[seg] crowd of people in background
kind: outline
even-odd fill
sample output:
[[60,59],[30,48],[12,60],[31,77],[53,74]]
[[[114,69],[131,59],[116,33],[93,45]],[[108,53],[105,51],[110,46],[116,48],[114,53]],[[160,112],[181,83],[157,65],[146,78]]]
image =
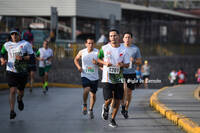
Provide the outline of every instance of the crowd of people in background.
[[168,78],[170,82],[171,85],[179,84],[183,84],[186,83],[187,77],[187,73],[182,69],[184,68],[180,68],[178,71],[174,70],[173,70],[169,73]]
[[[182,69],[184,68],[181,68],[177,71],[174,69],[169,73],[168,78],[171,85],[180,84],[185,84],[187,80],[187,73]],[[197,83],[199,84],[200,82],[200,68],[198,68],[195,74],[196,82]]]

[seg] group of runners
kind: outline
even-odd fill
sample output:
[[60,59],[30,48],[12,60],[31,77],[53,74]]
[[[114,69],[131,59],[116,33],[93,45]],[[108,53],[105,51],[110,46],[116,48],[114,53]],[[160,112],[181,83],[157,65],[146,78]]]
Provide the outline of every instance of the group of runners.
[[[82,112],[84,116],[88,114],[91,119],[95,118],[94,117],[93,109],[96,99],[96,94],[98,86],[99,75],[98,74],[98,69],[102,69],[102,78],[101,82],[103,83],[103,91],[104,103],[102,106],[102,116],[103,120],[110,120],[109,126],[114,127],[118,126],[115,120],[118,110],[121,103],[121,113],[126,120],[128,117],[128,110],[131,100],[132,96],[132,92],[135,88],[135,84],[128,81],[136,79],[136,67],[141,66],[142,62],[140,51],[138,47],[133,44],[133,35],[129,32],[125,32],[123,35],[123,42],[121,45],[120,40],[119,31],[114,29],[109,31],[109,40],[108,44],[104,45],[100,50],[94,48],[94,39],[90,38],[87,38],[85,44],[86,48],[79,51],[77,55],[74,60],[74,62],[78,70],[81,74],[82,85],[84,89],[83,94],[83,103]],[[88,93],[90,96],[90,104],[88,109],[87,105]],[[79,62],[80,58],[82,62],[80,66]]]
[[0,56],[1,66],[6,65],[6,73],[7,77],[8,85],[10,89],[9,101],[10,105],[10,119],[14,119],[16,116],[15,109],[14,111],[16,96],[17,92],[17,96],[18,108],[21,112],[24,108],[23,98],[24,94],[24,89],[30,75],[31,79],[30,82],[31,86],[30,92],[31,90],[32,92],[32,87],[34,75],[34,73],[36,70],[36,59],[40,60],[39,61],[39,73],[40,75],[43,79],[43,91],[45,94],[48,88],[48,72],[51,67],[51,62],[53,55],[53,51],[49,48],[48,47],[48,41],[44,40],[43,47],[38,50],[35,55],[33,49],[33,45],[27,41],[20,38],[22,38],[19,31],[16,29],[14,29],[10,31],[10,40],[7,41],[3,46],[0,52]]
[[[128,32],[123,34],[123,43],[120,43],[120,39],[119,32],[114,29],[109,31],[109,40],[108,44],[104,45],[100,50],[94,48],[94,39],[90,38],[86,38],[85,44],[86,48],[79,51],[79,52],[75,58],[74,62],[78,70],[81,74],[82,85],[84,89],[83,94],[83,102],[82,113],[87,116],[87,113],[92,120],[94,117],[93,109],[96,101],[96,94],[98,87],[98,83],[99,77],[98,70],[101,69],[102,71],[103,95],[104,99],[104,103],[102,106],[102,117],[104,120],[108,120],[110,115],[110,121],[109,126],[113,127],[117,127],[116,121],[114,121],[121,103],[121,113],[126,120],[128,117],[128,109],[131,102],[132,92],[135,88],[135,84],[128,81],[136,79],[136,67],[139,67],[142,63],[140,51],[138,47],[133,44],[133,37],[132,33]],[[36,70],[35,61],[36,58],[39,62],[39,75],[43,77],[43,91],[45,94],[48,89],[48,72],[51,67],[53,52],[48,46],[48,41],[45,40],[43,43],[43,47],[39,49],[36,53],[34,53],[32,44],[27,41],[21,39],[19,31],[15,30],[10,31],[11,40],[5,43],[2,48],[0,53],[0,57],[1,65],[6,65],[7,77],[8,83],[10,90],[9,100],[10,102],[10,119],[14,119],[16,115],[14,108],[15,106],[16,92],[17,96],[18,108],[21,112],[24,108],[23,99],[25,86],[28,80],[29,72]],[[90,95],[90,103],[88,108],[87,103],[88,95]],[[79,60],[83,61],[80,66]]]

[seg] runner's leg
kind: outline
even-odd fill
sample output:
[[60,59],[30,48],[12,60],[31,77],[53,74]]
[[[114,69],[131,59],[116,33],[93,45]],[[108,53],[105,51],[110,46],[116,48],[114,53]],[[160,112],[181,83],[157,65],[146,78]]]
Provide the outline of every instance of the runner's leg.
[[10,104],[10,110],[13,111],[14,111],[15,101],[15,97],[17,88],[15,87],[11,87],[10,90],[9,100]]
[[83,97],[83,104],[87,104],[88,94],[90,90],[90,87],[86,87],[84,88]]
[[86,87],[84,88],[83,97],[83,105],[82,112],[85,116],[87,113],[87,102],[88,96],[90,89],[90,87]]
[[91,92],[90,93],[90,110],[93,110],[94,105],[96,101],[96,94],[95,94]]
[[118,99],[114,99],[115,104],[114,105],[112,115],[112,119],[115,119],[116,116],[120,105],[120,100]]
[[35,75],[35,72],[34,71],[30,71],[30,91],[32,91],[33,84]]
[[127,83],[125,81],[123,85],[124,87],[124,93],[122,101],[121,99],[121,104],[122,108],[121,113],[124,114],[126,104],[127,94],[128,96],[127,92],[128,94],[127,90],[128,92]]
[[125,106],[126,104],[125,109],[127,112],[132,98],[132,90],[129,88],[127,88],[127,93],[126,102]]

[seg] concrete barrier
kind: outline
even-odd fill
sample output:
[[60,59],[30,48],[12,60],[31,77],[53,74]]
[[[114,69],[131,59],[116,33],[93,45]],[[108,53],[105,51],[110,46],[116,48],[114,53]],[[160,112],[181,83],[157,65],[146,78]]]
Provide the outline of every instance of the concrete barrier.
[[200,101],[200,85],[195,89],[194,93],[194,97],[198,100]]
[[[200,133],[200,129],[199,125],[188,118],[186,116],[182,115],[179,114],[170,109],[160,102],[159,103],[158,95],[160,92],[168,88],[169,87],[164,87],[162,88],[153,94],[150,99],[150,106],[152,107],[169,120],[170,120],[175,124],[180,127],[184,130],[189,133]],[[177,86],[179,85],[175,86],[175,87],[179,87]]]

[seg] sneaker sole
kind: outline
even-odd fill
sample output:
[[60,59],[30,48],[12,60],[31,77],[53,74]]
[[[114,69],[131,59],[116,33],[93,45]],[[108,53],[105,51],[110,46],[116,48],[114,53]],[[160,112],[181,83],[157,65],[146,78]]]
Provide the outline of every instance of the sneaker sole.
[[14,120],[16,116],[16,112],[15,115],[11,116],[10,117],[11,121],[13,118]]
[[109,119],[105,119],[103,116],[104,112],[104,108],[105,104],[103,104],[102,107],[102,111],[101,115],[102,119],[106,121],[107,120]]
[[113,128],[117,128],[119,126],[115,125],[115,126],[111,124],[108,125]]

